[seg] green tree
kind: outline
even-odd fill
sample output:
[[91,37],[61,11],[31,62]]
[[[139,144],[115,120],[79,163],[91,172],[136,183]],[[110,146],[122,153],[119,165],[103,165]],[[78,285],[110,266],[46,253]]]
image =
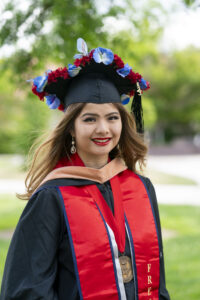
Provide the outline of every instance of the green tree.
[[[96,44],[103,43],[106,39],[106,33],[102,31],[103,24],[102,15],[98,14],[94,1],[90,0],[63,1],[61,0],[28,0],[29,4],[26,8],[19,7],[16,0],[8,3],[3,10],[0,24],[1,28],[0,35],[0,47],[6,44],[16,46],[16,50],[12,56],[3,59],[0,63],[0,84],[2,87],[0,93],[0,121],[1,125],[0,138],[0,153],[26,153],[33,141],[48,124],[48,120],[51,116],[51,112],[46,107],[37,97],[30,92],[30,84],[27,84],[26,80],[35,77],[45,70],[49,68],[49,65],[54,65],[54,67],[63,66],[68,62],[73,61],[72,55],[75,54],[76,44],[76,38],[81,37],[86,39],[89,46],[95,42]],[[28,49],[24,49],[18,45],[21,37],[26,40],[32,38],[32,43]],[[108,14],[115,15],[123,10],[123,9],[110,5]],[[63,114],[58,111],[57,116]],[[52,114],[56,114],[54,110]]]
[[198,49],[193,48],[189,48],[181,51],[166,55],[160,55],[156,63],[149,68],[148,67],[149,76],[151,76],[151,84],[152,88],[149,92],[156,108],[158,118],[156,123],[155,130],[164,132],[165,140],[169,141],[175,137],[178,136],[192,135],[200,131],[200,87],[199,83],[200,73],[200,54]]
[[5,75],[0,77],[0,87],[1,85],[0,100],[0,153],[21,153],[25,154],[28,150],[35,139],[37,137],[41,134],[42,130],[45,126],[49,118],[50,114],[49,110],[47,110],[44,104],[36,100],[34,96],[31,92],[24,91],[20,85],[18,87],[12,80],[12,71],[7,69],[3,74]]
[[183,0],[184,4],[188,7],[192,7],[196,8],[196,7],[200,6],[200,1],[198,0]]
[[[16,45],[18,49],[11,58],[5,60],[5,64],[9,64],[14,71],[19,75],[30,72],[33,76],[33,70],[44,69],[45,65],[51,61],[60,64],[66,64],[66,62],[71,60],[75,50],[75,42],[79,36],[83,38],[87,41],[89,47],[95,43],[98,45],[104,43],[106,39],[106,33],[102,30],[103,24],[103,18],[107,15],[116,15],[123,11],[121,7],[110,6],[108,11],[103,15],[99,14],[95,5],[95,1],[91,0],[78,0],[74,1],[66,0],[28,0],[29,6],[25,9],[18,8],[15,1],[8,2],[1,16],[5,16],[1,22],[0,42],[0,46],[7,44],[10,45]],[[29,50],[25,50],[17,46],[21,37],[24,39],[33,39]],[[113,1],[107,1],[112,3]]]

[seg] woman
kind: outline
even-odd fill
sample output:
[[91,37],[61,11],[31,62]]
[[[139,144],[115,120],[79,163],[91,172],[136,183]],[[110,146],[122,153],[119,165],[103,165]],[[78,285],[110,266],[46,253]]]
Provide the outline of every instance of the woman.
[[[131,68],[109,49],[97,48],[88,53],[86,43],[80,38],[77,43],[79,52],[74,63],[67,68],[49,71],[33,80],[33,92],[43,99],[44,95],[50,108],[58,108],[64,111],[64,116],[49,138],[36,151],[31,168],[27,176],[27,193],[19,197],[29,200],[20,218],[9,248],[2,284],[2,300],[49,299],[69,300],[82,299],[149,299],[170,299],[165,284],[164,264],[161,233],[157,201],[153,185],[149,179],[138,174],[136,170],[136,162],[141,168],[144,164],[147,147],[142,138],[143,128],[141,98],[141,89],[145,90],[150,86],[138,73],[134,73]],[[132,113],[128,113],[124,106],[134,93]]]

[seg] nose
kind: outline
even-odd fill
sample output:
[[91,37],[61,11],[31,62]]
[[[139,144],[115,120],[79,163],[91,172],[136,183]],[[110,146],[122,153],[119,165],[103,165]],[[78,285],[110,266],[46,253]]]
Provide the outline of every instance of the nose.
[[101,132],[101,134],[104,133],[104,134],[109,132],[109,130],[107,122],[104,120],[99,120],[99,122],[97,122],[96,130],[95,131],[100,134]]

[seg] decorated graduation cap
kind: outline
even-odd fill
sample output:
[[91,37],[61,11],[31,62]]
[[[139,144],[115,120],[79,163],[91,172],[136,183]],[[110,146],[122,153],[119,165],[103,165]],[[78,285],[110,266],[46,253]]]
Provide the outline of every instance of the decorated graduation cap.
[[54,71],[48,70],[42,75],[30,80],[33,82],[32,90],[43,102],[46,97],[46,104],[52,109],[58,109],[64,112],[70,104],[77,103],[121,103],[125,106],[129,102],[131,97],[134,96],[131,107],[131,110],[134,114],[138,133],[144,133],[144,128],[143,115],[141,99],[141,93],[149,88],[149,83],[143,79],[139,73],[134,72],[130,66],[124,63],[120,57],[109,49],[100,47],[93,49],[89,52],[85,41],[81,37],[77,41],[77,48],[79,53],[74,56],[75,60],[73,64],[68,64],[68,67],[58,68]]

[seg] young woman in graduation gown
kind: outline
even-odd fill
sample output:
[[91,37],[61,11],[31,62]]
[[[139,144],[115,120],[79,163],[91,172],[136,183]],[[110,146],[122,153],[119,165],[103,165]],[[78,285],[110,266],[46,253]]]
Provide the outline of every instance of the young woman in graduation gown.
[[[1,290],[1,300],[59,300],[75,300],[82,299],[113,300],[117,299],[130,300],[166,300],[170,298],[166,288],[162,240],[158,208],[154,187],[149,179],[140,175],[136,168],[136,162],[141,169],[144,164],[147,147],[144,142],[141,97],[141,91],[150,87],[140,74],[136,73],[115,54],[111,50],[98,47],[88,53],[86,44],[82,39],[78,39],[77,46],[79,52],[73,65],[53,71],[49,71],[33,80],[33,91],[41,100],[45,97],[49,108],[58,108],[64,111],[64,116],[47,140],[37,149],[27,177],[27,193],[19,197],[29,200],[20,218],[11,241],[6,260]],[[130,113],[124,106],[134,94]]]

